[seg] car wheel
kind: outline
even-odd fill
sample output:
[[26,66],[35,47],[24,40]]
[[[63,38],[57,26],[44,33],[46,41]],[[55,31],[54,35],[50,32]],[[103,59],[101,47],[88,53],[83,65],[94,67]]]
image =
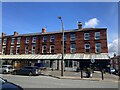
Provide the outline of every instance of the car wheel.
[[6,74],[7,73],[5,69],[3,72],[3,74]]
[[32,76],[33,75],[32,72],[29,72],[29,76]]
[[16,71],[15,72],[14,70],[13,75],[16,75]]

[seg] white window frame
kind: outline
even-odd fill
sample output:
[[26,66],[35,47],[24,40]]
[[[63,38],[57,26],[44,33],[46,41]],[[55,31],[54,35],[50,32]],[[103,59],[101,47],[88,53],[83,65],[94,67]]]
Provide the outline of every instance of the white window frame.
[[46,47],[46,52],[47,54],[47,46],[45,45],[43,45],[42,48],[42,53],[44,53],[43,50],[45,50],[44,47]]
[[32,37],[32,43],[36,43],[36,37]]
[[[95,43],[95,52],[98,53],[101,53],[101,48],[101,43],[100,43]],[[100,49],[100,51],[98,52],[97,49]],[[100,47],[98,47],[98,44],[100,45]]]
[[13,55],[14,53],[14,46],[10,46],[10,55]]
[[[76,44],[71,44],[70,47],[70,51],[71,53],[75,53],[76,51]],[[75,48],[72,47],[72,45],[75,45]]]
[[[16,43],[15,42],[15,38],[12,38],[11,43],[12,44]],[[14,42],[13,43],[13,41],[14,41]]]
[[84,40],[90,40],[90,33],[84,33]]
[[[53,42],[54,42],[55,38],[54,34],[53,36],[52,34],[50,37],[50,42]],[[52,40],[53,40],[54,41],[52,41]]]
[[75,33],[71,33],[70,38],[71,41],[75,41],[76,39],[76,34]]
[[[20,45],[18,46],[16,46],[16,54],[19,54],[20,52]],[[18,47],[19,49],[19,53],[17,53]]]
[[[3,41],[3,45],[6,45],[7,41],[7,38],[4,38]],[[4,44],[4,42],[5,42],[5,43]]]
[[[90,49],[90,44],[85,44],[84,48],[85,47],[85,51],[86,53],[90,53]],[[86,49],[89,49],[89,52],[86,52]],[[89,45],[89,47],[86,47],[88,45]]]
[[50,49],[50,53],[54,53],[55,52],[51,52],[52,48],[51,47],[53,46],[55,51],[55,46],[53,45],[50,45]]
[[17,40],[17,44],[20,44],[21,38],[22,37],[18,37]]
[[96,40],[100,39],[100,32],[95,32],[95,39],[98,39]]
[[45,39],[47,43],[47,36],[43,36],[43,42],[45,42]]
[[6,46],[2,46],[2,54],[5,54],[6,52]]
[[[30,53],[29,52],[29,46],[25,46],[25,55],[26,54]],[[28,47],[28,49],[27,51],[26,47]]]
[[26,43],[29,43],[30,39],[30,37],[26,37]]
[[[36,45],[32,45],[32,50],[32,54],[35,54]],[[33,48],[34,46],[35,48],[34,50]]]

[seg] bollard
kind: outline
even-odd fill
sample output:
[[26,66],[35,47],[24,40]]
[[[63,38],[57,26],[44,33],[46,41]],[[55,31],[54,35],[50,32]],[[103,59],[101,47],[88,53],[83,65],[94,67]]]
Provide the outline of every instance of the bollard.
[[103,69],[101,72],[102,76],[102,80],[104,80],[103,71]]
[[83,78],[83,71],[81,69],[81,78]]

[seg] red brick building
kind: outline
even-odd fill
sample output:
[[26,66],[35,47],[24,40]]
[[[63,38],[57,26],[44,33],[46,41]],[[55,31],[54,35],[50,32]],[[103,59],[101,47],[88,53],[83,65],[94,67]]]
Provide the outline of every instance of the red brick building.
[[[49,67],[53,67],[53,63],[54,60],[56,64],[54,66],[57,65],[56,67],[59,68],[60,66],[59,64],[61,60],[62,46],[62,32],[46,32],[46,28],[42,28],[42,31],[39,33],[22,34],[18,34],[18,32],[14,32],[14,34],[12,35],[7,35],[3,33],[2,34],[2,39],[1,43],[2,47],[2,53],[1,57],[3,60],[7,60],[10,59],[15,61],[18,60],[20,61],[20,64],[22,60],[23,62],[22,58],[17,59],[15,56],[19,56],[23,55],[27,56],[29,55],[33,56],[34,55],[38,55],[39,57],[43,55],[58,55],[59,58],[45,58],[43,59],[42,57],[37,59],[32,58],[32,62],[37,62],[43,60],[41,61],[49,60]],[[66,68],[69,67],[73,68],[73,66],[77,67],[80,66],[81,63],[86,65],[91,63],[91,59],[94,59],[96,64],[100,65],[98,64],[101,62],[106,62],[105,67],[108,63],[108,58],[109,60],[107,53],[108,53],[107,40],[107,28],[82,28],[82,24],[80,21],[78,24],[78,29],[69,30],[65,30],[64,33],[64,42],[65,62],[65,66]],[[27,59],[27,61],[31,61],[31,59]],[[85,61],[89,63],[82,63],[83,61],[85,62]],[[15,57],[13,58],[9,58],[13,56]],[[4,55],[4,59],[3,57]],[[23,59],[25,59],[24,57]]]

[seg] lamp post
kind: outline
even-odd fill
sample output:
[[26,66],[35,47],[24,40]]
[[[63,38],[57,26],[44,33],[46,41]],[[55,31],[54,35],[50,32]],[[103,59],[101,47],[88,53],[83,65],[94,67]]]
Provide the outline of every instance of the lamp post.
[[64,70],[64,25],[62,19],[62,17],[60,16],[57,18],[60,19],[62,26],[62,54],[61,67],[61,76],[63,76]]

